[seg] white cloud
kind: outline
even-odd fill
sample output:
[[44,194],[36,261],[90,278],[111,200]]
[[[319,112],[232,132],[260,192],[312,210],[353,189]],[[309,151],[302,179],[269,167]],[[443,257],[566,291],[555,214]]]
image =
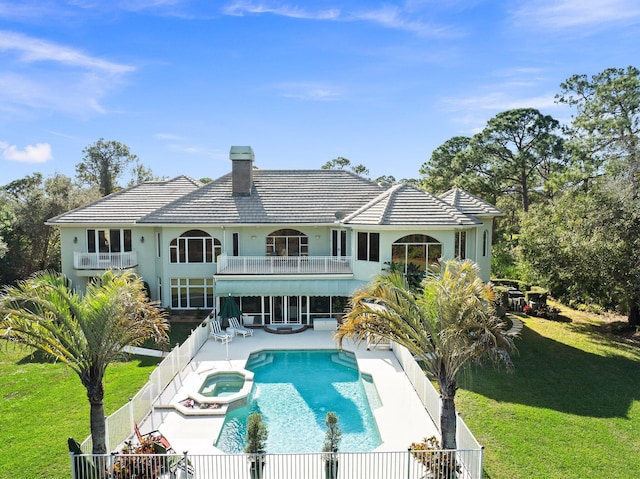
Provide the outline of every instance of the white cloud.
[[386,28],[406,31],[423,36],[438,36],[451,35],[453,30],[447,27],[437,26],[421,21],[412,7],[408,11],[405,7],[397,6],[385,6],[378,8],[356,11],[346,11],[338,8],[313,10],[280,3],[274,4],[267,1],[258,1],[240,0],[229,4],[221,10],[227,15],[243,16],[247,14],[270,14],[299,19],[349,22],[362,21],[377,24]]
[[637,21],[640,16],[640,5],[637,0],[525,0],[520,8],[514,11],[513,16],[517,24],[536,25],[556,29],[590,26],[602,28],[615,23],[623,23],[631,21]]
[[339,18],[340,14],[340,9],[330,9],[314,11],[305,10],[297,6],[280,5],[276,6],[272,6],[265,2],[236,1],[223,8],[223,12],[228,15],[241,16],[248,14],[260,14],[267,13],[282,16],[301,19],[328,20],[335,20]]
[[39,143],[35,145],[27,145],[24,149],[20,150],[14,145],[10,145],[5,142],[0,142],[0,150],[2,150],[2,157],[7,160],[24,163],[44,163],[53,159],[51,147],[48,143]]
[[275,87],[279,92],[280,96],[297,99],[319,101],[331,101],[339,99],[342,95],[342,91],[335,87],[319,83],[309,82],[289,82],[276,85]]
[[102,59],[90,56],[76,49],[31,37],[18,33],[7,31],[0,31],[0,51],[13,51],[20,55],[21,61],[29,63],[48,61],[66,65],[113,75],[117,75],[133,71],[133,67],[127,65],[110,62]]
[[107,60],[87,54],[78,49],[18,33],[0,30],[0,60],[3,66],[0,76],[0,111],[12,112],[11,116],[21,115],[34,110],[64,111],[74,114],[103,113],[107,110],[102,104],[103,98],[111,91],[120,85],[124,76],[136,69],[132,66]]

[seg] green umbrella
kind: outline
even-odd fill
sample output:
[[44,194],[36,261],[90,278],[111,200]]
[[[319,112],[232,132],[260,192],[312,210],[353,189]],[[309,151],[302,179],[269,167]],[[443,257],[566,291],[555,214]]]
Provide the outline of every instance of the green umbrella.
[[226,297],[218,315],[222,320],[234,317],[240,320],[242,316],[242,313],[238,305],[233,297]]

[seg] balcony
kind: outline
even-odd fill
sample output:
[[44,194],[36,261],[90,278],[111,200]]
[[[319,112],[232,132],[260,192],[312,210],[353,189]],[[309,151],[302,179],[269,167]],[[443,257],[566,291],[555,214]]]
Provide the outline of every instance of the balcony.
[[137,251],[131,251],[129,252],[104,252],[96,253],[74,252],[74,269],[79,270],[96,270],[119,269],[125,269],[132,268],[138,265]]
[[229,256],[223,253],[217,257],[217,274],[222,275],[226,274],[263,275],[315,274],[353,274],[352,265],[352,257],[320,256]]

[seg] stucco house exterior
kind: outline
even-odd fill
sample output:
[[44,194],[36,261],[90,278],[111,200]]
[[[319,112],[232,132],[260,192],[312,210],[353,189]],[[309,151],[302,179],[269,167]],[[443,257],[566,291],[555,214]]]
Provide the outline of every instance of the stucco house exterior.
[[142,183],[48,220],[48,224],[60,228],[63,270],[77,288],[83,289],[90,279],[108,269],[134,269],[147,283],[152,298],[173,309],[200,309],[207,312],[220,306],[220,298],[232,296],[255,324],[312,324],[315,318],[334,317],[342,313],[346,298],[357,288],[367,283],[391,261],[404,264],[413,263],[423,270],[430,262],[456,257],[473,259],[478,264],[484,281],[490,278],[492,222],[501,212],[496,207],[460,189],[453,189],[438,197],[406,184],[381,185],[343,170],[263,170],[254,168],[254,154],[252,148],[233,146],[230,152],[232,172],[206,184],[182,175],[171,180]]

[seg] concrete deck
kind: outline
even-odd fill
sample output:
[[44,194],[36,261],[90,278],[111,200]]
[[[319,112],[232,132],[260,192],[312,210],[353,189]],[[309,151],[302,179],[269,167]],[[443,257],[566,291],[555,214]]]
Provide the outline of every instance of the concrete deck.
[[[214,446],[224,421],[224,416],[185,416],[168,406],[187,397],[188,380],[190,373],[229,368],[242,369],[252,352],[267,349],[333,349],[337,346],[331,331],[315,331],[310,329],[300,333],[287,335],[270,334],[262,330],[254,330],[254,336],[245,338],[235,336],[228,346],[212,340],[207,341],[186,368],[164,391],[152,414],[140,427],[142,434],[158,428],[167,438],[178,453],[186,451],[192,454],[225,454]],[[418,397],[392,351],[384,350],[367,351],[364,344],[357,347],[352,343],[344,343],[344,349],[355,352],[360,370],[372,376],[383,406],[373,411],[383,443],[375,451],[406,451],[410,443],[432,435],[438,435],[437,429]]]

